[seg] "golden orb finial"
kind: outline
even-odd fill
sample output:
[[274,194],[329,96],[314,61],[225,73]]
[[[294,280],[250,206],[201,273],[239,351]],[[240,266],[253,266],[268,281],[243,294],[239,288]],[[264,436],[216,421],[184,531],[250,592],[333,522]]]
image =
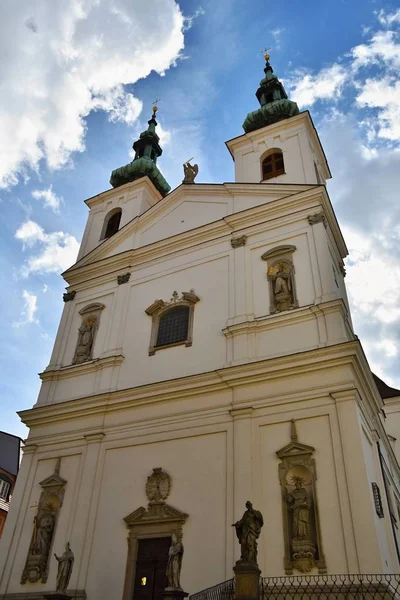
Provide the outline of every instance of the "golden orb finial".
[[267,48],[265,48],[263,52],[264,56],[264,58],[267,62],[269,60],[270,56],[268,51],[272,48],[269,47]]
[[161,99],[157,98],[153,101],[153,114],[157,114],[156,113],[158,110],[158,103],[160,100]]

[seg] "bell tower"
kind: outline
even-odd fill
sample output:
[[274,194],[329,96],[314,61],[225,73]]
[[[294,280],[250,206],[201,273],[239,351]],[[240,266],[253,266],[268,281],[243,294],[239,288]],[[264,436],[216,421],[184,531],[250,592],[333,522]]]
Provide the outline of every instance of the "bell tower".
[[275,183],[308,184],[324,184],[331,176],[328,164],[316,130],[308,111],[300,113],[297,103],[289,99],[283,85],[275,74],[271,65],[269,54],[265,54],[264,76],[255,94],[261,107],[249,113],[242,124],[245,134],[226,142],[235,163],[235,183],[258,183],[262,182]]

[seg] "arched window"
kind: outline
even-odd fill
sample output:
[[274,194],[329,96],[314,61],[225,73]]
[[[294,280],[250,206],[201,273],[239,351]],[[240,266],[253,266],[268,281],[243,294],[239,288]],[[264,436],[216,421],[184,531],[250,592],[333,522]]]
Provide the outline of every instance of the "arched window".
[[262,180],[267,180],[278,176],[285,173],[283,156],[282,152],[278,150],[268,155],[263,159],[262,164]]
[[157,300],[144,312],[152,317],[152,327],[149,351],[149,355],[154,355],[157,349],[164,348],[173,345],[180,345],[191,346],[192,344],[194,313],[194,306],[199,300],[192,289],[190,292],[183,292],[180,297],[175,290],[169,303],[162,300]]
[[160,317],[156,345],[159,346],[164,346],[170,344],[186,341],[188,336],[189,316],[189,306],[178,306],[168,310]]
[[106,239],[114,235],[118,231],[120,223],[122,212],[123,211],[119,208],[114,209],[106,216],[103,227],[103,234],[100,239]]

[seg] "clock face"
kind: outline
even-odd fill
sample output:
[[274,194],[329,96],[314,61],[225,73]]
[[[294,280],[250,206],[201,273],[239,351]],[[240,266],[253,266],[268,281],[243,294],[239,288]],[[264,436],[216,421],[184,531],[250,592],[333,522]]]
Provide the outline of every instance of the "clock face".
[[149,501],[165,501],[167,498],[170,492],[171,483],[169,475],[160,468],[155,468],[152,475],[148,477],[146,485],[146,493]]

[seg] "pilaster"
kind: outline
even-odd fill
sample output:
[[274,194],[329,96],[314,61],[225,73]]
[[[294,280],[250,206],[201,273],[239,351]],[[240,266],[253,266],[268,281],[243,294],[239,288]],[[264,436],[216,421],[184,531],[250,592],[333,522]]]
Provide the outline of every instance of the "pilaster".
[[76,589],[85,589],[88,565],[91,547],[91,542],[90,527],[95,518],[97,503],[93,501],[98,470],[99,459],[101,444],[105,434],[101,431],[91,434],[85,435],[86,444],[84,462],[83,460],[80,489],[77,504],[79,515],[77,522],[85,526],[74,529],[74,551],[76,556],[82,557],[79,563],[79,569],[76,575]]
[[[253,408],[251,407],[232,409],[230,413],[233,419],[233,463],[234,467],[233,482],[234,493],[233,514],[237,515],[241,513],[243,507],[249,499],[254,497],[253,489],[252,446],[252,418]],[[235,555],[239,548],[235,542]]]
[[352,548],[351,532],[354,537],[358,568],[360,573],[381,573],[383,567],[379,549],[379,545],[372,507],[370,484],[367,474],[361,436],[363,435],[359,420],[358,405],[359,396],[356,389],[345,390],[345,391],[332,393],[331,397],[335,400],[344,469],[350,506],[352,532],[344,527],[346,546],[351,562],[355,565],[355,557]]

